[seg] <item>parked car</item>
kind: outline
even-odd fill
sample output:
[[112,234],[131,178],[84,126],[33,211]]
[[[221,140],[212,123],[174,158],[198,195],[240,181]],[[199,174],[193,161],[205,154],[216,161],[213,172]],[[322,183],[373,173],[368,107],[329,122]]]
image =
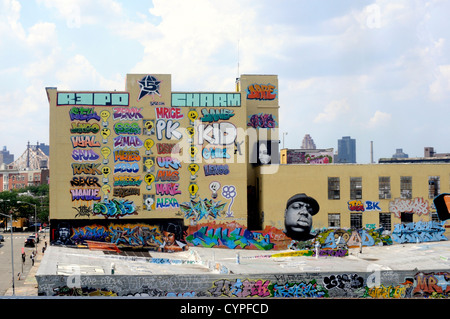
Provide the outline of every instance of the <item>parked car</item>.
[[29,236],[25,241],[24,246],[27,247],[35,247],[35,237],[33,236]]
[[37,233],[31,233],[33,234],[28,237],[31,238],[31,237],[34,238],[36,243],[39,243],[39,234]]
[[49,233],[49,227],[45,227],[45,228],[39,230],[38,232],[41,233]]

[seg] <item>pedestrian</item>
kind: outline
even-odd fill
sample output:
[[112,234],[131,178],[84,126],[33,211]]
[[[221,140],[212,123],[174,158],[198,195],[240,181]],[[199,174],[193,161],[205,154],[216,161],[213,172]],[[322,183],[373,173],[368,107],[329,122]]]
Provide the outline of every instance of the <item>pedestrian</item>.
[[32,262],[32,266],[34,266],[34,252],[33,252],[30,257],[30,258]]

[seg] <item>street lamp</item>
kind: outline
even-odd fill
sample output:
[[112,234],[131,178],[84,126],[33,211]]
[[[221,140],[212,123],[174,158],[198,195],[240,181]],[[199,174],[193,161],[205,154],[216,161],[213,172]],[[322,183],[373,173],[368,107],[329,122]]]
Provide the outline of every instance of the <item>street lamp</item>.
[[[0,213],[0,215],[2,215],[10,218],[11,222],[10,228],[11,236],[11,258],[12,276],[12,287],[13,293],[12,291],[13,297],[15,294],[14,275],[14,262],[13,251],[14,253],[13,246],[13,219],[12,214],[8,215],[3,213]],[[5,202],[10,202],[10,200],[4,200],[0,199],[0,202],[4,203]],[[6,205],[4,204],[5,206],[3,207],[6,207]]]
[[36,238],[35,251],[37,252],[37,221],[37,206],[36,204],[28,203],[30,202],[17,201],[17,203],[26,204],[28,204],[34,206],[35,216],[34,220],[35,232],[35,240]]
[[288,132],[284,132],[282,133],[283,137],[283,150],[285,148],[284,139],[285,135],[288,135]]

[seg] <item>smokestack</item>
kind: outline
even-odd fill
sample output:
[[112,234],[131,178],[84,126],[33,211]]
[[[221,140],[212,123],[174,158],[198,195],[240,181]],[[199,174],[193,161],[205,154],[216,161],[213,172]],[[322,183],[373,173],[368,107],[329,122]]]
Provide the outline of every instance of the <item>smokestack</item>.
[[372,165],[374,163],[373,158],[373,141],[371,141],[370,144],[370,153],[371,161]]

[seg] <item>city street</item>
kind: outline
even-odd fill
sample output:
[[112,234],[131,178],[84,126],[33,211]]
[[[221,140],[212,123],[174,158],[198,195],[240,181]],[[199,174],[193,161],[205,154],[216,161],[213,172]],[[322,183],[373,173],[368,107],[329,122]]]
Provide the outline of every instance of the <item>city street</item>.
[[[23,286],[26,277],[32,265],[32,262],[30,258],[31,254],[36,248],[34,247],[24,247],[24,243],[27,237],[33,234],[33,232],[13,232],[14,268],[14,282],[15,288]],[[4,241],[0,243],[0,296],[4,296],[8,289],[12,288],[12,277],[11,273],[12,269],[11,264],[11,236],[10,232],[2,232],[0,234],[4,236]],[[22,247],[26,255],[25,263],[22,263]],[[43,240],[43,234],[40,234],[40,239]],[[18,274],[22,272],[20,280]],[[42,251],[38,251],[37,254],[42,254]]]

